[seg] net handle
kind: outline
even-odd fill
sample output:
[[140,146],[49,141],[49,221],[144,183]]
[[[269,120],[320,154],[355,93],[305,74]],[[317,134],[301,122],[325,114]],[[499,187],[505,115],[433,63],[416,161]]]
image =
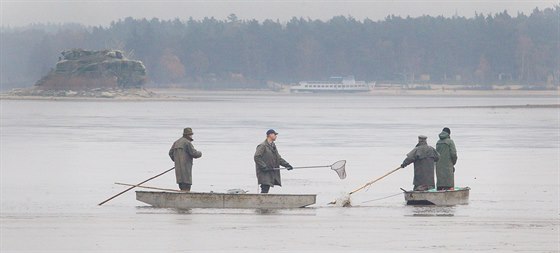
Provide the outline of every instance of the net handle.
[[[332,169],[333,170],[337,170],[337,168],[334,168],[334,165],[340,162],[344,162],[343,167],[345,166],[346,162],[345,160],[340,160],[330,165],[312,166],[307,166],[293,167],[293,169],[300,169],[317,168],[324,168],[328,167]],[[288,169],[283,167],[281,168],[274,168],[274,170],[281,170]]]
[[[345,179],[346,177],[345,164],[346,166],[346,160],[339,160],[331,165],[317,166],[294,167],[292,168],[294,169],[303,169],[322,168],[329,168],[337,173],[338,177],[341,179]],[[275,168],[272,170],[283,170],[288,168]],[[342,163],[341,165],[336,168],[335,169],[335,165],[338,163]]]
[[319,166],[305,166],[297,167],[293,167],[293,169],[302,169],[315,168],[319,168],[332,167],[332,165],[323,165]]

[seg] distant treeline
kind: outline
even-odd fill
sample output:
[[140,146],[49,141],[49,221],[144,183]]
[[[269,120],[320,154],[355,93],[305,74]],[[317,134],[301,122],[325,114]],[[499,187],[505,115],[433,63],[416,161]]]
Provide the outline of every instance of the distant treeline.
[[327,78],[331,76],[354,75],[359,80],[410,83],[414,82],[485,85],[494,84],[557,84],[560,76],[560,6],[542,10],[536,9],[529,15],[520,13],[513,17],[506,12],[490,15],[477,14],[474,18],[424,16],[415,18],[390,16],[381,21],[359,20],[350,17],[338,16],[326,21],[294,18],[287,22],[271,21],[239,20],[233,13],[225,21],[212,18],[180,20],[138,19],[128,18],[111,23],[108,27],[87,27],[74,24],[52,25],[35,25],[15,28],[3,27],[1,33],[1,83],[5,86],[30,86],[54,66],[62,50],[73,48],[96,49],[110,48],[123,50],[128,57],[143,61],[147,68],[150,80],[155,85],[183,85],[192,87],[219,88],[264,87],[268,81],[283,83]]

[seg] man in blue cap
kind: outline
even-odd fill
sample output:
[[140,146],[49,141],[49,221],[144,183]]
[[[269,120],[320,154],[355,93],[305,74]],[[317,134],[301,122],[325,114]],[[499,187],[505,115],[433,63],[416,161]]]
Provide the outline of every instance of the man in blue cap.
[[276,141],[278,133],[274,129],[269,129],[266,133],[266,140],[257,146],[254,158],[256,166],[256,175],[261,188],[261,193],[268,193],[270,188],[276,185],[281,186],[281,177],[280,172],[278,169],[281,165],[289,170],[294,169],[288,162],[281,157],[274,142]]

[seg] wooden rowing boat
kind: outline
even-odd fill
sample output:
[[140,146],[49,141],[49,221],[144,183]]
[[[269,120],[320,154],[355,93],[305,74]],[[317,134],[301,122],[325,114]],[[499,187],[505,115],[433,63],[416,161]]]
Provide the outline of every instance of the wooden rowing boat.
[[226,208],[249,209],[276,209],[299,208],[308,206],[316,203],[316,195],[312,194],[238,194],[216,193],[174,192],[137,191],[135,192],[137,200],[156,207],[163,208],[189,209],[194,208]]
[[461,188],[456,186],[455,190],[450,190],[438,191],[434,190],[424,191],[404,191],[404,195],[407,205],[428,205],[445,206],[460,205],[464,205],[468,204],[470,188],[468,187]]

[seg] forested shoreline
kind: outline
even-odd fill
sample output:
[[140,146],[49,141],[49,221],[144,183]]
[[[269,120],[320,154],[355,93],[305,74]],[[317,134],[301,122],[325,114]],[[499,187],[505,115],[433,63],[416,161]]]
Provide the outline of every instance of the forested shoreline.
[[491,15],[477,14],[473,18],[424,16],[415,18],[391,16],[379,21],[357,20],[351,17],[338,16],[326,21],[298,18],[294,18],[286,22],[272,21],[240,20],[233,14],[224,20],[209,18],[198,20],[183,18],[172,20],[126,18],[113,22],[108,26],[89,27],[77,24],[37,24],[24,27],[3,27],[1,31],[0,56],[1,85],[5,88],[30,86],[54,67],[62,50],[73,48],[96,49],[121,49],[130,58],[141,60],[147,68],[150,85],[161,87],[174,86],[215,89],[242,88],[264,88],[270,82],[289,83],[305,80],[321,80],[331,76],[354,75],[357,80],[397,83],[420,83],[478,85],[514,84],[531,85],[558,85],[560,73],[560,6],[543,10],[535,9],[532,13],[511,15],[506,12]]

